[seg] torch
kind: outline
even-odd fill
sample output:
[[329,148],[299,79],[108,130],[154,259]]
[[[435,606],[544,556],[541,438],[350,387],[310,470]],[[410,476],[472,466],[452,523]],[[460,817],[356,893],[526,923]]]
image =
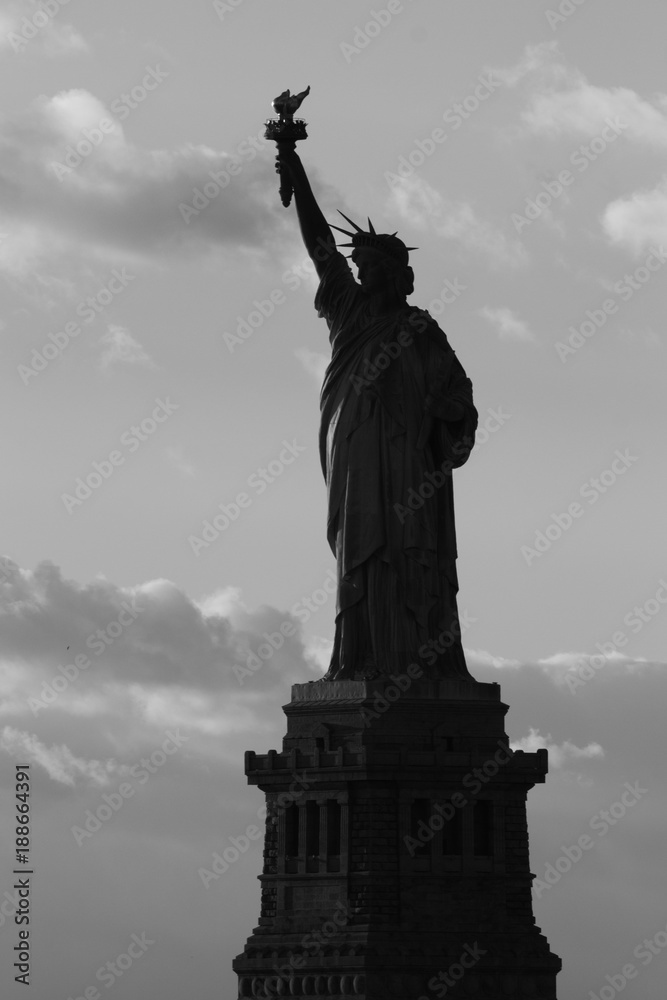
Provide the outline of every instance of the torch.
[[[278,120],[273,118],[266,121],[265,138],[275,140],[280,149],[280,143],[289,143],[293,150],[297,141],[307,138],[306,123],[303,119],[294,119],[293,115],[310,91],[310,85],[307,89],[296,95],[290,95],[289,88],[272,101],[272,106],[279,116]],[[290,203],[293,191],[291,180],[287,173],[280,170],[280,195],[283,206],[288,207]]]

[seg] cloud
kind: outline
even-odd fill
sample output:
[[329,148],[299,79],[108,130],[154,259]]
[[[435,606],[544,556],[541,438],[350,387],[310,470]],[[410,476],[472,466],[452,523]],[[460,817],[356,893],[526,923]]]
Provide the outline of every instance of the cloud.
[[[567,89],[537,93],[532,96],[529,108],[521,116],[533,133],[554,136],[565,134],[581,134],[592,138],[609,124],[614,123],[617,133],[642,143],[659,148],[667,147],[667,117],[662,109],[641,98],[635,91],[627,88],[617,88],[607,89],[589,84],[582,74],[573,74],[576,78],[575,84]],[[659,98],[657,104],[663,104]]]
[[[292,231],[289,220],[280,211],[273,165],[268,155],[261,155],[261,137],[239,143],[231,154],[192,143],[175,150],[146,150],[134,145],[103,103],[87,91],[79,89],[37,98],[27,109],[0,120],[0,227],[8,233],[0,248],[0,269],[20,282],[40,280],[55,292],[76,294],[72,271],[89,273],[92,266],[119,260],[156,265],[175,256],[191,257],[225,249],[255,253],[288,238]],[[97,145],[87,141],[85,131],[97,130],[105,118],[114,124]],[[52,287],[58,279],[64,283],[60,290]]]
[[496,327],[500,338],[507,340],[534,341],[535,337],[526,324],[521,320],[508,308],[493,308],[486,306],[478,312]]
[[588,758],[599,758],[604,757],[604,749],[597,743],[590,743],[581,749],[568,740],[559,745],[553,742],[550,734],[542,736],[538,729],[531,728],[528,736],[511,742],[511,748],[515,750],[522,750],[526,752],[533,752],[541,748],[547,748],[549,755],[549,765],[554,768],[561,768],[566,762]]
[[81,34],[70,24],[63,24],[56,16],[44,11],[43,5],[35,0],[29,0],[23,5],[11,3],[0,13],[0,49],[11,49],[20,56],[29,51],[45,54],[52,57],[56,57],[89,51],[88,44]]
[[70,25],[62,25],[52,22],[41,37],[41,44],[45,54],[55,57],[76,53],[90,51],[90,46],[81,34]]
[[307,372],[321,385],[324,379],[325,373],[330,361],[330,357],[321,353],[305,348],[299,348],[294,351],[295,356],[299,361]]
[[317,636],[312,636],[307,640],[304,652],[305,659],[316,673],[320,676],[328,670],[331,660],[333,648],[333,639],[325,638]]
[[100,343],[106,346],[98,364],[102,370],[106,370],[115,364],[142,365],[155,370],[156,365],[142,346],[130,333],[126,328],[111,323],[106,332],[100,339]]
[[555,62],[555,57],[558,53],[558,42],[554,41],[542,43],[533,46],[528,45],[518,63],[510,67],[496,67],[491,71],[508,87],[513,88],[527,76],[537,71],[548,68],[552,77],[556,74],[559,68],[559,64]]
[[241,598],[241,589],[234,586],[226,586],[215,591],[195,603],[205,616],[216,615],[228,618],[234,623],[236,616],[250,613]]
[[[657,666],[651,661],[637,657],[629,657],[618,650],[611,650],[608,654],[573,652],[559,652],[535,661],[535,664],[557,684],[570,688],[566,678],[574,676],[579,677],[583,667],[586,675],[592,668],[597,673],[602,672],[606,674],[623,675],[632,675],[642,671],[651,669]],[[582,680],[582,686],[586,682]]]
[[468,251],[486,256],[492,264],[516,267],[525,265],[528,261],[527,251],[519,241],[508,239],[501,230],[497,229],[487,222],[478,218],[472,206],[466,202],[453,202],[446,199],[422,177],[402,178],[395,184],[389,197],[389,209],[397,212],[407,221],[421,228],[432,228],[439,236],[454,241]]
[[612,243],[628,246],[636,255],[653,245],[661,247],[667,246],[667,175],[654,189],[636,192],[628,197],[617,199],[606,206],[602,220],[603,229]]
[[494,73],[510,88],[522,83],[528,106],[521,112],[521,119],[529,133],[554,137],[562,135],[583,135],[592,138],[612,121],[617,124],[619,132],[634,141],[661,149],[667,146],[667,94],[655,93],[650,101],[628,87],[605,88],[591,84],[581,71],[563,62],[556,41],[534,46],[528,46],[519,62],[512,67],[495,69]]
[[[70,697],[109,685],[119,695],[131,682],[145,688],[183,688],[208,692],[212,698],[224,692],[239,692],[243,686],[261,689],[281,684],[286,676],[306,670],[299,626],[286,612],[264,607],[250,614],[236,605],[234,623],[226,616],[232,597],[219,592],[197,604],[169,580],[153,580],[135,587],[120,587],[100,578],[84,586],[63,578],[57,565],[44,561],[33,571],[21,570],[10,560],[5,561],[6,580],[0,584],[0,658],[23,668],[35,694],[56,676],[68,675],[59,667],[74,663],[77,655],[87,658],[90,665],[69,673],[78,675],[55,703],[62,709],[67,705]],[[242,684],[237,675],[251,654],[266,642],[265,633],[274,634],[284,622],[291,625],[291,633],[269,657],[270,663]]]
[[74,755],[66,745],[47,747],[33,734],[5,725],[0,736],[0,748],[23,763],[36,764],[44,769],[53,781],[74,787],[77,779],[83,779],[86,783],[96,786],[107,786],[112,776],[127,774],[127,768],[118,765],[113,761],[85,760]]
[[484,667],[491,667],[496,669],[517,668],[522,666],[521,661],[510,659],[500,656],[495,655],[483,650],[475,650],[466,648],[465,653],[466,659],[469,665],[473,670],[475,666]]

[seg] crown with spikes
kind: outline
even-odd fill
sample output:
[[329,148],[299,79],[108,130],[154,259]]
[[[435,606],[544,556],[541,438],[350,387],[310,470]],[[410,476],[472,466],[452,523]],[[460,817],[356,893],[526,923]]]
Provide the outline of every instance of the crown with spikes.
[[388,255],[399,263],[408,266],[408,251],[419,249],[415,247],[408,247],[397,237],[396,233],[390,234],[377,234],[369,217],[368,219],[369,231],[365,232],[343,213],[338,210],[345,220],[354,227],[355,232],[353,233],[331,224],[331,228],[335,229],[351,237],[351,243],[340,244],[337,246],[352,247],[356,249],[366,247]]

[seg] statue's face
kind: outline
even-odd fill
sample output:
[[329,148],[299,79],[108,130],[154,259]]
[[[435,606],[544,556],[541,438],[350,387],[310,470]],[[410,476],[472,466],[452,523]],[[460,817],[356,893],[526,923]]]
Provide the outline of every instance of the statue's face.
[[380,252],[371,248],[354,248],[351,258],[358,269],[358,279],[363,291],[372,294],[385,290],[388,284],[388,276],[386,266],[386,256]]

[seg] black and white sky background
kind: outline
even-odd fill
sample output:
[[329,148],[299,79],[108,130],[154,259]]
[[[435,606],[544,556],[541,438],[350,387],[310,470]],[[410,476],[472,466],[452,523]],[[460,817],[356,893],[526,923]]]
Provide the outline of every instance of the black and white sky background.
[[[262,794],[245,786],[243,750],[280,748],[290,684],[322,676],[333,632],[333,598],[317,604],[334,563],[325,541],[325,494],[317,454],[318,392],[328,348],[326,325],[313,312],[314,282],[293,215],[279,204],[272,149],[260,139],[272,98],[284,89],[313,88],[303,109],[311,137],[299,148],[328,219],[338,209],[416,244],[414,302],[436,315],[473,381],[484,433],[469,463],[456,476],[461,611],[470,623],[463,640],[476,678],[500,681],[513,746],[551,751],[549,780],[529,795],[532,870],[541,878],[584,833],[594,846],[535,899],[536,920],[563,961],[558,1000],[597,996],[628,962],[638,970],[622,991],[629,1000],[664,1000],[667,979],[664,780],[667,616],[664,314],[667,253],[667,87],[664,66],[665,10],[655,1],[547,0],[402,0],[381,28],[363,28],[387,3],[259,1],[52,3],[4,2],[0,14],[0,245],[2,548],[0,599],[1,897],[8,903],[0,930],[3,996],[67,1000],[94,986],[114,1000],[205,998],[237,995],[231,964],[259,915],[260,842],[206,888],[197,871],[257,820]],[[31,761],[34,809],[33,986],[14,985],[10,954],[17,937],[11,914],[14,763]],[[298,631],[250,677],[237,667],[286,621]],[[134,791],[98,831],[83,838],[72,832],[124,783]],[[112,985],[96,971],[126,951],[134,935],[154,942]],[[203,545],[202,528],[244,491],[251,502]],[[620,806],[627,782],[642,789],[632,806]],[[645,939],[658,942],[648,962],[635,951]],[[78,482],[96,471],[87,497]],[[61,677],[50,703],[37,701]],[[85,669],[61,669],[88,655]]]

